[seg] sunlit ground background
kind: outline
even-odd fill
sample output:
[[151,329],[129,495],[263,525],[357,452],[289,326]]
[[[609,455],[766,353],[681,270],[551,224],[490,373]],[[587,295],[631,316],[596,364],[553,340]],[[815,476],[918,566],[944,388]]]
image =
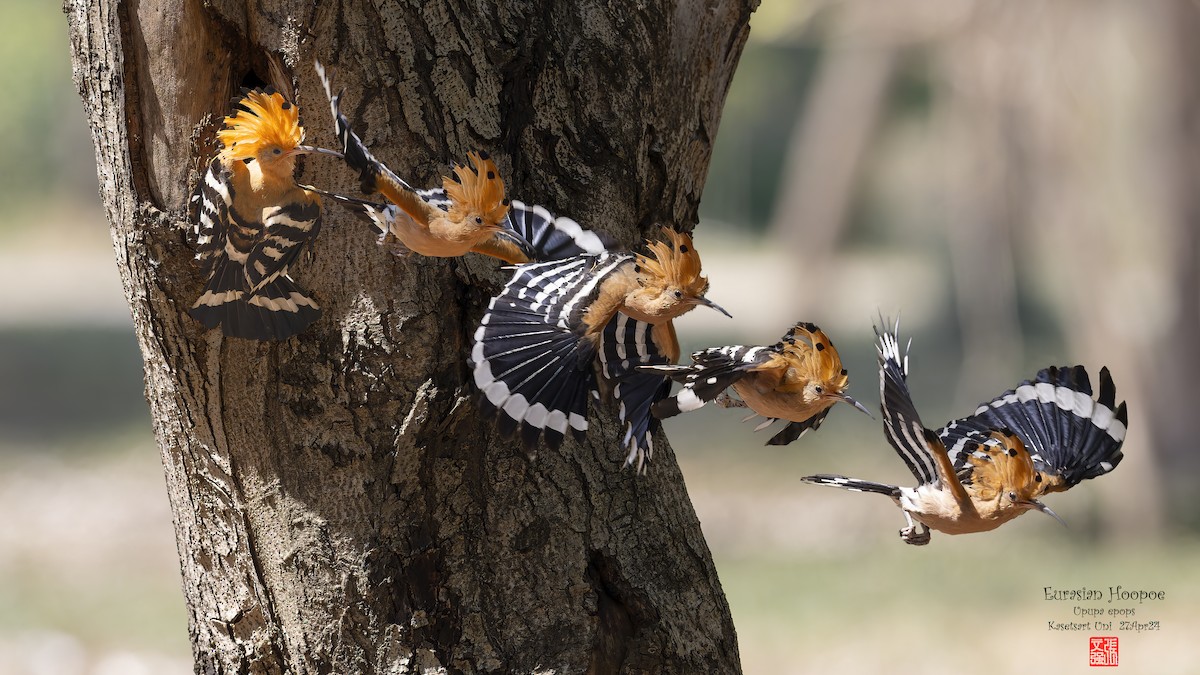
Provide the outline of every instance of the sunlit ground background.
[[[871,3],[767,0],[752,20],[752,36],[730,94],[708,183],[698,240],[713,284],[710,296],[735,313],[736,322],[696,312],[679,326],[689,348],[733,342],[774,342],[795,319],[813,320],[829,330],[850,368],[853,393],[874,407],[877,399],[870,323],[876,312],[901,313],[913,346],[911,386],[928,424],[958,416],[1049,363],[1109,364],[1132,415],[1126,462],[1112,475],[1047,499],[1071,527],[1031,514],[988,535],[935,538],[925,549],[905,546],[896,537],[903,518],[886,499],[801,485],[798,477],[820,471],[905,483],[911,481],[873,423],[848,408],[836,409],[820,432],[784,449],[766,448],[736,411],[704,411],[667,423],[731,606],[747,673],[914,672],[1086,672],[1087,638],[1094,633],[1120,636],[1123,673],[1197,673],[1194,636],[1200,633],[1200,556],[1195,417],[1200,276],[1197,272],[1200,154],[1200,17],[1191,3],[967,2]],[[9,0],[0,6],[0,166],[0,629],[0,674],[190,673],[189,647],[168,503],[141,385],[140,363],[96,191],[92,146],[70,78],[64,17],[45,0]],[[1160,631],[1051,632],[1047,621],[1072,621],[1075,603],[1045,601],[1042,588],[1115,587],[1166,591],[1167,601],[1134,605],[1137,621],[1160,621]]]

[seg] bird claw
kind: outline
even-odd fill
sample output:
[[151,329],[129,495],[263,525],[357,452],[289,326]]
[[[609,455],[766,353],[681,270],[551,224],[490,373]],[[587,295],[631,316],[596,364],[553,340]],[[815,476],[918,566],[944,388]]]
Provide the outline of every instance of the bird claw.
[[920,546],[928,544],[931,539],[931,534],[928,528],[922,524],[914,524],[899,530],[899,535],[904,542],[911,545]]
[[744,408],[748,407],[746,403],[740,399],[736,399],[725,392],[721,392],[712,402],[719,407],[728,409],[731,408]]

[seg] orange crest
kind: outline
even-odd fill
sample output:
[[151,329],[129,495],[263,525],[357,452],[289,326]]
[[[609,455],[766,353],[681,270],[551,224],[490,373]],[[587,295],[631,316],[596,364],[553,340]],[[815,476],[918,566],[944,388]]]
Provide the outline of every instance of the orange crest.
[[665,227],[661,229],[669,241],[648,242],[649,255],[638,255],[638,263],[647,277],[648,285],[664,287],[677,287],[689,297],[702,297],[709,287],[708,279],[701,275],[701,261],[690,236]]
[[454,172],[458,179],[443,178],[443,186],[452,203],[449,212],[450,219],[459,222],[470,216],[480,217],[487,225],[496,225],[503,220],[509,208],[505,195],[505,185],[494,162],[485,154],[471,152],[467,158],[475,165],[473,170],[463,165],[455,165]]
[[223,146],[222,157],[228,161],[255,158],[264,147],[277,146],[286,151],[296,147],[303,141],[304,131],[299,122],[297,107],[284,99],[280,93],[267,93],[255,90],[250,92],[238,103],[239,107],[234,114],[225,118],[225,127],[216,134]]
[[794,325],[784,337],[785,349],[804,365],[802,371],[813,374],[811,379],[821,382],[828,393],[841,393],[848,383],[848,375],[841,362],[839,353],[825,333],[813,323],[801,322]]
[[1021,439],[1011,432],[992,431],[988,440],[978,446],[967,459],[973,468],[970,481],[975,487],[975,493],[981,500],[988,501],[995,499],[1003,492],[1014,492],[1020,501],[1031,501],[1048,490],[1056,481],[1037,471],[1030,454]]

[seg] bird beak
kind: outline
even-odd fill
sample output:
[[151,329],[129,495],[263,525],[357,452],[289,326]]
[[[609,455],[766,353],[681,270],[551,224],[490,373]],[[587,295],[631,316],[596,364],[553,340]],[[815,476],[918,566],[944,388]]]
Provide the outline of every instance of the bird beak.
[[292,156],[304,154],[324,154],[339,158],[344,158],[343,154],[333,150],[312,146],[298,145],[287,153],[288,156]]
[[522,264],[538,260],[538,252],[519,234],[501,225],[486,228],[492,235],[476,244],[470,250],[500,259],[508,264]]
[[1038,500],[1031,500],[1031,503],[1035,509],[1053,518],[1065,527],[1069,528],[1065,521],[1046,505]]
[[702,296],[699,296],[694,299],[695,304],[703,305],[711,308],[721,313],[730,318],[734,318],[723,308],[714,302]]
[[862,404],[850,396],[842,393],[841,398],[842,401],[851,405],[865,414],[873,420],[874,418],[866,407]]

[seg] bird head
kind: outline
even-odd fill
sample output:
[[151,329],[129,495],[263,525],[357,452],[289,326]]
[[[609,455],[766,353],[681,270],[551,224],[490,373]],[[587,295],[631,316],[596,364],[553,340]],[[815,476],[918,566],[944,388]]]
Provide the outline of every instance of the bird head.
[[840,401],[851,405],[871,417],[869,411],[859,402],[846,393],[848,386],[848,371],[843,367],[838,351],[825,333],[812,322],[799,322],[783,338],[783,348],[796,364],[789,369],[789,379],[794,379],[802,388],[801,393],[806,402],[827,407]]
[[492,233],[505,229],[504,223],[509,207],[509,201],[505,196],[505,185],[495,164],[486,152],[467,154],[474,168],[456,164],[453,171],[455,178],[443,178],[443,186],[452,203],[447,213],[450,220],[478,228],[483,232]]
[[1015,511],[1019,513],[1035,510],[1050,516],[1066,525],[1052,510],[1037,498],[1051,490],[1061,481],[1061,477],[1049,475],[1038,470],[1031,455],[1022,440],[1008,429],[991,431],[987,440],[980,444],[967,444],[968,461],[972,468],[970,482],[974,488],[975,498],[983,502],[995,501],[999,512]]
[[635,270],[639,286],[626,302],[634,312],[658,319],[674,319],[698,305],[708,306],[730,317],[728,312],[704,296],[709,286],[708,279],[701,274],[701,262],[690,235],[667,228],[662,228],[665,241],[648,242],[649,255],[638,255]]
[[264,174],[290,177],[294,168],[295,159],[298,155],[315,152],[337,155],[334,151],[302,145],[305,129],[299,124],[299,110],[279,92],[248,91],[237,104],[234,114],[224,118],[225,127],[216,133],[223,146],[220,157],[229,164],[238,161],[257,163]]

